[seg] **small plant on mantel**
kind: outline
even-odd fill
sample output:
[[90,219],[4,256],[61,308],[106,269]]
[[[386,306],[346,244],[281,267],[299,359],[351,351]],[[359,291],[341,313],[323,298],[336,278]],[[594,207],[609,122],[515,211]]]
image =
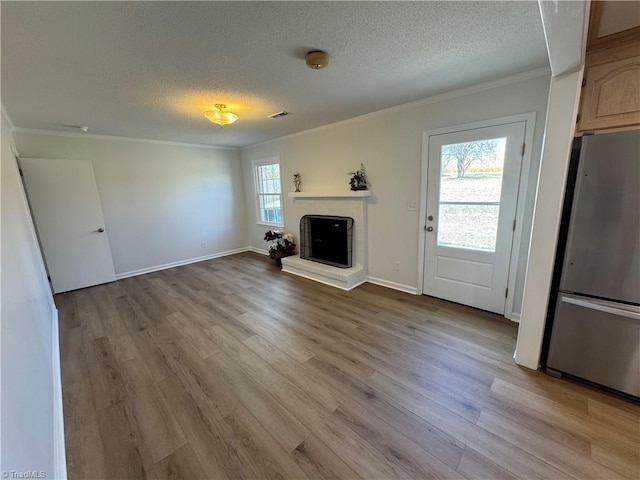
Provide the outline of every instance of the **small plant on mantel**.
[[293,235],[289,233],[284,233],[277,231],[272,231],[270,230],[265,233],[264,240],[270,242],[268,249],[269,257],[274,260],[280,267],[282,264],[281,258],[293,255],[295,251],[296,245],[293,240]]
[[352,191],[367,190],[367,178],[365,168],[361,162],[360,169],[354,172],[348,172],[349,175],[351,175],[350,180],[350,188]]

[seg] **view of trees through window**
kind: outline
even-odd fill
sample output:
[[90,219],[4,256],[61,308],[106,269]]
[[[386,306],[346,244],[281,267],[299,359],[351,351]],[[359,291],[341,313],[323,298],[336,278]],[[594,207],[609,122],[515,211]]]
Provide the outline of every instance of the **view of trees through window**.
[[495,251],[500,204],[506,142],[506,138],[497,138],[456,144],[444,145],[441,150],[441,168],[437,241],[438,245]]
[[256,182],[260,222],[278,224],[282,224],[282,206],[280,171],[279,164],[275,163],[271,164],[262,164],[256,165]]

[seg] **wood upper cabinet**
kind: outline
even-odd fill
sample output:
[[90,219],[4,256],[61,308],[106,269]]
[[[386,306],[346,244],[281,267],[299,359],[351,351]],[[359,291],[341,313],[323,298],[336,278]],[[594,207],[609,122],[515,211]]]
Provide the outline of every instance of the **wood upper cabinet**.
[[597,130],[635,125],[640,125],[640,44],[635,43],[613,48],[587,53],[578,130],[583,131]]
[[585,61],[584,79],[577,130],[581,133],[597,130],[640,127],[640,2],[604,1],[592,1]]

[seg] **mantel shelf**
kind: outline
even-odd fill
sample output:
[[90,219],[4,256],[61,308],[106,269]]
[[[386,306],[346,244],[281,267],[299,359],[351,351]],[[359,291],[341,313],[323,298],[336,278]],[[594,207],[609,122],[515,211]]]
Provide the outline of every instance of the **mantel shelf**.
[[365,197],[369,197],[373,194],[371,190],[360,190],[358,191],[352,191],[333,193],[322,193],[300,192],[291,192],[287,194],[291,198],[342,198]]

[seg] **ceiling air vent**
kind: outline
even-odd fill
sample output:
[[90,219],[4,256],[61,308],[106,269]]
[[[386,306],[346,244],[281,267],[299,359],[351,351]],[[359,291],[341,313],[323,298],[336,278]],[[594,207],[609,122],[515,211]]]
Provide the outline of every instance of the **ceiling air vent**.
[[86,133],[88,130],[88,126],[74,125],[62,125],[62,127],[72,129],[79,130]]
[[292,114],[291,112],[283,111],[281,111],[267,116],[267,118],[275,119],[287,116]]

